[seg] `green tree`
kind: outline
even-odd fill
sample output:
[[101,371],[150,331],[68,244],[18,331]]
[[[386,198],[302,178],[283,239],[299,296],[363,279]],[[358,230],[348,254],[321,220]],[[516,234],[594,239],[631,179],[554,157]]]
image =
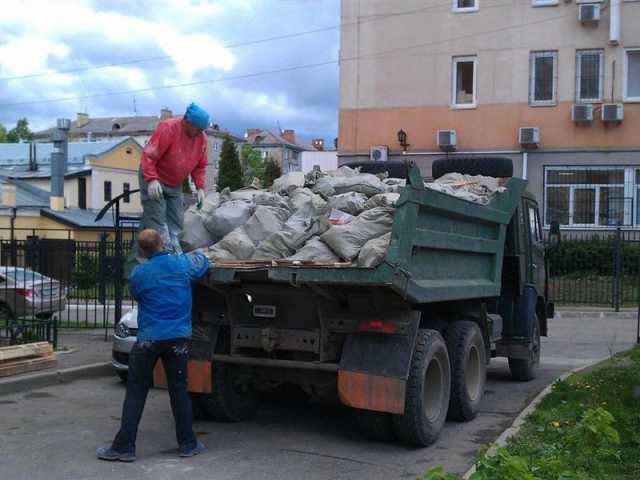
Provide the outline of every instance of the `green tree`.
[[221,149],[219,164],[218,180],[217,185],[218,191],[221,191],[228,186],[232,191],[241,188],[243,179],[241,163],[235,145],[229,136],[225,136]]
[[0,125],[0,143],[7,143],[7,131],[5,126],[1,124]]
[[265,165],[263,177],[263,187],[267,188],[272,186],[274,180],[282,175],[281,167],[276,160],[271,157],[268,157],[264,164]]
[[21,141],[28,141],[32,139],[32,133],[29,128],[28,124],[28,120],[26,118],[18,119],[16,126],[8,132],[7,137],[7,141],[10,143],[17,143]]
[[246,144],[242,146],[241,153],[241,157],[244,185],[250,185],[253,181],[255,177],[262,181],[264,176],[265,164],[261,156],[260,152],[252,148],[252,146]]

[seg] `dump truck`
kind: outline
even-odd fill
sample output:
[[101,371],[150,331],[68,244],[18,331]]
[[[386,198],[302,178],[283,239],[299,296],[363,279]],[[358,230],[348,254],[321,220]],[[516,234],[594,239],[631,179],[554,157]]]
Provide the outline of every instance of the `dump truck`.
[[[373,268],[360,268],[345,264],[322,264],[281,260],[219,263],[212,266],[204,280],[194,288],[193,323],[188,376],[193,399],[209,417],[229,421],[248,420],[258,407],[260,392],[285,384],[296,384],[309,394],[325,399],[335,399],[354,410],[359,428],[373,439],[425,446],[435,442],[446,420],[469,421],[476,416],[484,391],[488,363],[492,357],[507,357],[512,377],[520,382],[534,379],[540,360],[540,336],[547,336],[547,324],[554,310],[548,295],[545,253],[537,202],[526,190],[527,181],[513,177],[504,179],[504,191],[495,195],[485,206],[426,188],[418,167],[408,171],[408,180],[396,206],[390,244],[383,263]],[[434,177],[452,171],[508,178],[514,169],[509,159],[456,158],[434,161]],[[155,369],[156,385],[166,383],[160,368]],[[550,235],[559,242],[559,231],[555,223]]]

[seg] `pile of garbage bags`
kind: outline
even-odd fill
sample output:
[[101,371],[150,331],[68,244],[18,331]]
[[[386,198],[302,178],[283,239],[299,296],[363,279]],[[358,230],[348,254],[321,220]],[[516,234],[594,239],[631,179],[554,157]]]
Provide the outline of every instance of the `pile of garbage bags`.
[[[213,192],[207,195],[200,209],[193,205],[186,211],[181,242],[184,251],[201,249],[213,262],[284,259],[303,262],[344,263],[367,268],[375,267],[383,261],[390,242],[395,208],[402,190],[407,185],[405,180],[364,173],[345,166],[330,172],[312,171],[306,175],[301,172],[288,173],[275,180],[271,189],[265,190],[250,186],[232,192],[226,189],[220,193]],[[471,201],[485,203],[502,188],[497,180],[490,177],[471,177],[458,174],[449,174],[426,186]]]

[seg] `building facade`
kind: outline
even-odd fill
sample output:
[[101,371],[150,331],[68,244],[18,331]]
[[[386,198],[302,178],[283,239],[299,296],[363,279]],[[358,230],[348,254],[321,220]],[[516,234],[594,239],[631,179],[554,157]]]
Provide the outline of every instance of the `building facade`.
[[279,134],[275,134],[269,130],[253,128],[247,130],[245,134],[245,142],[260,152],[264,160],[271,158],[275,160],[280,166],[283,174],[302,170],[302,164],[301,153],[307,149],[296,142],[295,134],[295,130],[284,130]]
[[[391,158],[414,159],[428,178],[433,160],[448,155],[499,155],[513,158],[515,174],[529,180],[529,187],[542,206],[544,225],[555,219],[567,228],[607,229],[618,225],[640,228],[640,74],[640,2],[633,0],[592,1],[526,0],[495,1],[479,0],[423,1],[343,0],[341,27],[339,161],[369,158],[373,147],[380,147]],[[404,147],[399,143],[399,130],[407,134]]]

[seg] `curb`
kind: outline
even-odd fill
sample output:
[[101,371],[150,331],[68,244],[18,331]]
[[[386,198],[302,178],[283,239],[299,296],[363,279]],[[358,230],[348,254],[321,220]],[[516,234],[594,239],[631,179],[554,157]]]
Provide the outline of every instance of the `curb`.
[[[547,395],[551,394],[553,386],[556,382],[564,380],[572,375],[591,368],[598,364],[604,362],[610,358],[605,356],[604,358],[592,361],[581,366],[575,368],[563,374],[548,385],[526,406],[514,420],[510,427],[503,431],[497,439],[492,443],[490,448],[485,453],[482,457],[489,457],[494,456],[498,448],[504,447],[509,439],[518,433],[524,424],[526,419],[529,415]],[[475,462],[472,467],[466,471],[462,478],[468,480],[472,474],[476,472]]]
[[113,375],[113,368],[110,362],[102,362],[82,366],[24,375],[17,378],[0,379],[0,396],[38,388],[41,388],[63,383],[67,383],[79,380]]

